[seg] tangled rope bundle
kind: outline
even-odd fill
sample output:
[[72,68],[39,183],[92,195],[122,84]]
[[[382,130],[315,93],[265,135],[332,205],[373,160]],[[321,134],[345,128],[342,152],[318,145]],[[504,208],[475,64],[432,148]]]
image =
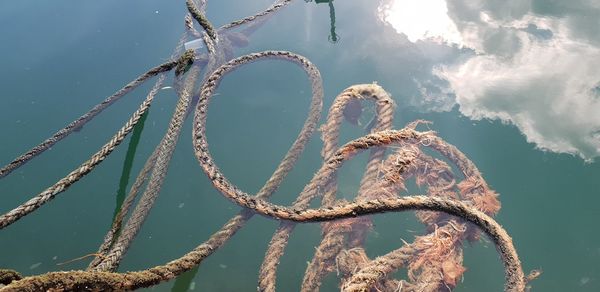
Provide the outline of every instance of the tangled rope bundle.
[[[37,209],[89,173],[121,143],[149,108],[168,71],[175,70],[175,85],[179,98],[166,134],[148,159],[132,186],[93,260],[86,271],[53,272],[23,278],[13,270],[0,270],[1,291],[75,290],[79,291],[130,290],[154,285],[170,280],[195,267],[223,245],[257,213],[281,222],[270,242],[259,273],[258,285],[259,291],[275,291],[277,267],[296,223],[321,222],[323,238],[306,270],[301,291],[318,291],[324,276],[337,271],[342,291],[448,291],[454,288],[464,272],[462,242],[478,240],[483,231],[496,245],[505,269],[505,291],[525,291],[526,285],[536,274],[525,277],[517,253],[507,232],[491,217],[501,208],[496,193],[491,190],[475,166],[464,154],[431,131],[417,131],[418,125],[426,122],[416,121],[399,130],[392,130],[394,102],[386,91],[376,84],[354,85],[341,92],[335,100],[321,129],[323,144],[322,165],[291,206],[275,205],[267,201],[293,167],[317,127],[323,104],[322,80],[318,69],[305,57],[285,51],[264,51],[231,59],[234,37],[243,37],[230,30],[246,25],[245,34],[251,33],[276,11],[292,1],[280,0],[264,11],[215,29],[204,15],[206,1],[186,0],[189,13],[186,17],[187,34],[182,37],[176,53],[188,36],[202,37],[208,53],[199,55],[189,50],[173,60],[149,70],[47,140],[0,169],[0,179],[16,169],[91,120],[104,109],[153,76],[159,75],[157,82],[138,109],[118,132],[92,157],[55,184],[31,199],[0,217],[0,230]],[[257,194],[249,195],[232,184],[220,170],[211,156],[205,133],[209,102],[224,76],[242,66],[267,59],[287,61],[297,65],[305,72],[311,83],[312,97],[308,116],[300,133],[273,174]],[[193,143],[195,155],[204,172],[218,191],[243,209],[206,241],[178,259],[146,270],[121,273],[115,271],[141,227],[158,196],[185,119],[193,106],[194,110],[193,125]],[[373,227],[370,214],[416,210],[418,219],[425,224],[429,233],[419,236],[411,243],[405,242],[397,249],[375,259],[369,259],[365,251],[365,237]],[[355,200],[351,202],[337,199],[337,172],[344,163],[365,150],[370,150],[367,165]],[[375,103],[375,115],[369,134],[339,146],[339,130],[351,107],[356,107],[369,102]],[[399,196],[406,181],[412,178],[427,189],[427,195]],[[402,268],[408,269],[408,279],[391,279],[390,274]],[[203,69],[205,73],[198,94],[194,94],[194,88]],[[308,208],[313,199],[321,199],[321,207],[317,209]],[[445,159],[435,158],[425,152],[426,147]],[[192,18],[203,28],[203,33],[195,30]],[[453,164],[461,173],[456,177],[449,163]],[[127,216],[140,192],[139,202]]]

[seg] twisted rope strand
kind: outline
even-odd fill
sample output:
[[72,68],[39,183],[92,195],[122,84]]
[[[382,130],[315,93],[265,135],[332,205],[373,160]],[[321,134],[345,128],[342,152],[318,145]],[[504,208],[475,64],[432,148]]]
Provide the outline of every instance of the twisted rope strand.
[[58,194],[64,191],[95,168],[99,164],[123,141],[137,123],[143,114],[147,112],[156,94],[158,89],[154,88],[147,96],[138,109],[133,114],[129,120],[125,124],[105,145],[88,160],[50,187],[21,205],[8,212],[0,217],[0,230],[13,223],[24,216],[34,211],[53,198]]
[[169,61],[155,67],[144,73],[95,106],[89,111],[77,119],[68,124],[67,126],[57,132],[49,138],[18,157],[0,169],[0,178],[3,178],[13,171],[48,149],[58,142],[66,137],[74,131],[79,129],[109,106],[142,84],[148,79],[160,73],[172,70],[180,61]]

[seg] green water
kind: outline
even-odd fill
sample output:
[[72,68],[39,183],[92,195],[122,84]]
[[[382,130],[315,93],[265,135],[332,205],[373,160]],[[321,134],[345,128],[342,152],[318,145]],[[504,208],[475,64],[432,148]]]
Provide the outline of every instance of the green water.
[[[394,125],[398,128],[418,118],[433,121],[432,130],[467,154],[478,167],[491,187],[501,194],[502,209],[496,218],[512,236],[526,271],[542,268],[544,274],[532,284],[535,291],[600,291],[600,235],[596,231],[600,210],[600,163],[586,163],[577,156],[540,151],[514,126],[494,120],[474,121],[462,115],[456,107],[447,112],[432,112],[414,104],[419,92],[413,80],[429,76],[433,66],[473,55],[472,51],[433,44],[412,45],[377,18],[378,1],[335,0],[335,30],[337,42],[330,41],[332,33],[330,5],[296,1],[269,20],[250,40],[250,45],[237,51],[237,55],[270,49],[287,50],[306,56],[320,69],[324,84],[326,109],[339,92],[351,84],[377,82],[393,95],[397,105]],[[110,1],[0,2],[0,89],[0,164],[4,164],[75,119],[136,76],[167,59],[183,31],[184,1]],[[132,159],[130,184],[163,134],[177,99],[173,91],[161,89],[146,119],[134,157],[128,152],[129,138],[93,172],[35,212],[0,231],[0,267],[14,269],[28,276],[61,269],[85,269],[86,260],[59,267],[55,264],[95,252],[111,222],[128,162]],[[302,71],[286,62],[267,61],[246,66],[225,77],[210,108],[207,133],[213,157],[229,179],[246,192],[255,193],[270,175],[297,134],[308,112],[310,87]],[[158,201],[118,270],[122,271],[142,269],[175,259],[207,239],[240,209],[213,189],[192,153],[191,122],[187,120]],[[57,181],[96,151],[129,117],[150,87],[149,83],[115,104],[83,128],[0,182],[0,212],[6,212]],[[277,223],[257,216],[219,251],[202,262],[195,276],[187,274],[187,281],[164,283],[150,290],[165,291],[191,283],[196,291],[255,291],[261,259]],[[502,291],[503,271],[494,246],[488,241],[465,246],[466,272],[456,291]],[[320,238],[319,225],[300,225],[292,236],[278,272],[278,291],[298,291],[306,267]],[[400,238],[413,239],[409,230],[422,230],[409,213],[378,215],[375,220],[376,228],[367,240],[368,256],[376,257],[402,245]],[[320,165],[320,142],[316,134],[297,164],[272,201],[289,205]],[[270,6],[271,0],[238,1],[209,1],[207,15],[217,27]],[[355,190],[361,175],[364,157],[343,167],[340,190],[347,194]],[[360,128],[344,127],[343,141],[362,135]],[[332,275],[326,279],[321,291],[337,291],[337,282]],[[398,41],[392,46],[381,44]]]

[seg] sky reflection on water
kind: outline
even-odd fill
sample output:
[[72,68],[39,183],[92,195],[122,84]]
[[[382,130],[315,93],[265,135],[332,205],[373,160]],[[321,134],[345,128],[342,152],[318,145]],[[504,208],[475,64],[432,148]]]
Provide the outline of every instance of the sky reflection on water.
[[[423,92],[430,91],[440,92],[447,95],[432,100],[447,102],[445,106],[435,105],[432,109],[449,110],[455,103],[461,113],[473,119],[496,119],[516,125],[528,141],[543,149],[563,153],[576,154],[588,160],[600,155],[600,139],[597,134],[600,129],[600,95],[598,89],[600,82],[600,2],[590,1],[545,2],[541,1],[474,1],[460,0],[415,2],[402,0],[385,1],[380,7],[383,19],[413,42],[435,42],[451,46],[457,46],[473,51],[471,57],[452,64],[439,64],[432,67],[433,78],[438,77],[440,82],[427,84]],[[422,80],[416,80],[420,87],[424,88]]]

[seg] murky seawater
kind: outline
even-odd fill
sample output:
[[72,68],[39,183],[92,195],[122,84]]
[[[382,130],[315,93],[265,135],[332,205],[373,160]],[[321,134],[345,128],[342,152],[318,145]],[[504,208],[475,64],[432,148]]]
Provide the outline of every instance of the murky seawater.
[[[583,161],[598,155],[598,100],[600,35],[597,31],[600,7],[595,1],[552,4],[530,1],[502,4],[481,0],[481,12],[461,1],[428,1],[412,13],[400,13],[411,8],[402,1],[334,0],[335,20],[327,3],[296,1],[275,15],[251,36],[249,45],[234,51],[236,55],[266,50],[288,50],[307,57],[320,69],[324,84],[326,110],[338,93],[352,84],[377,82],[392,95],[397,105],[394,124],[397,129],[418,118],[433,121],[431,128],[470,157],[499,196],[503,206],[496,218],[512,236],[526,271],[542,269],[544,274],[533,283],[534,291],[600,291],[600,236],[596,231],[600,212],[600,163]],[[0,97],[0,162],[1,166],[61,128],[141,73],[167,60],[184,29],[185,1],[148,1],[4,2],[0,4]],[[144,162],[163,135],[177,99],[172,87],[159,92],[147,118],[135,153],[128,152],[129,138],[96,170],[36,212],[0,231],[0,268],[12,268],[28,276],[56,270],[84,269],[89,261],[58,264],[96,251],[113,217],[118,194],[135,179]],[[214,159],[229,179],[246,192],[255,194],[271,174],[302,127],[310,103],[310,84],[301,70],[286,62],[268,61],[248,65],[225,77],[210,107],[207,135]],[[191,120],[186,122],[159,199],[120,267],[120,271],[144,269],[177,258],[205,240],[240,209],[215,191],[198,165],[192,151]],[[148,83],[115,104],[82,129],[0,182],[0,212],[5,213],[54,183],[95,152],[128,118],[151,87]],[[277,222],[258,216],[183,281],[165,283],[151,289],[158,291],[255,291],[260,263]],[[502,291],[503,270],[492,242],[484,241],[465,246],[465,274],[456,291]],[[322,234],[318,224],[298,226],[278,269],[278,291],[296,291]],[[377,215],[366,245],[371,258],[391,251],[424,230],[411,213]],[[319,167],[321,141],[316,133],[298,163],[271,201],[289,205]],[[254,13],[270,5],[272,0],[240,1],[208,1],[208,17],[217,26]],[[347,199],[356,191],[366,157],[345,166],[340,177],[340,190]],[[345,125],[342,132],[343,142],[364,134],[361,128]],[[335,273],[326,278],[321,291],[337,291]]]

